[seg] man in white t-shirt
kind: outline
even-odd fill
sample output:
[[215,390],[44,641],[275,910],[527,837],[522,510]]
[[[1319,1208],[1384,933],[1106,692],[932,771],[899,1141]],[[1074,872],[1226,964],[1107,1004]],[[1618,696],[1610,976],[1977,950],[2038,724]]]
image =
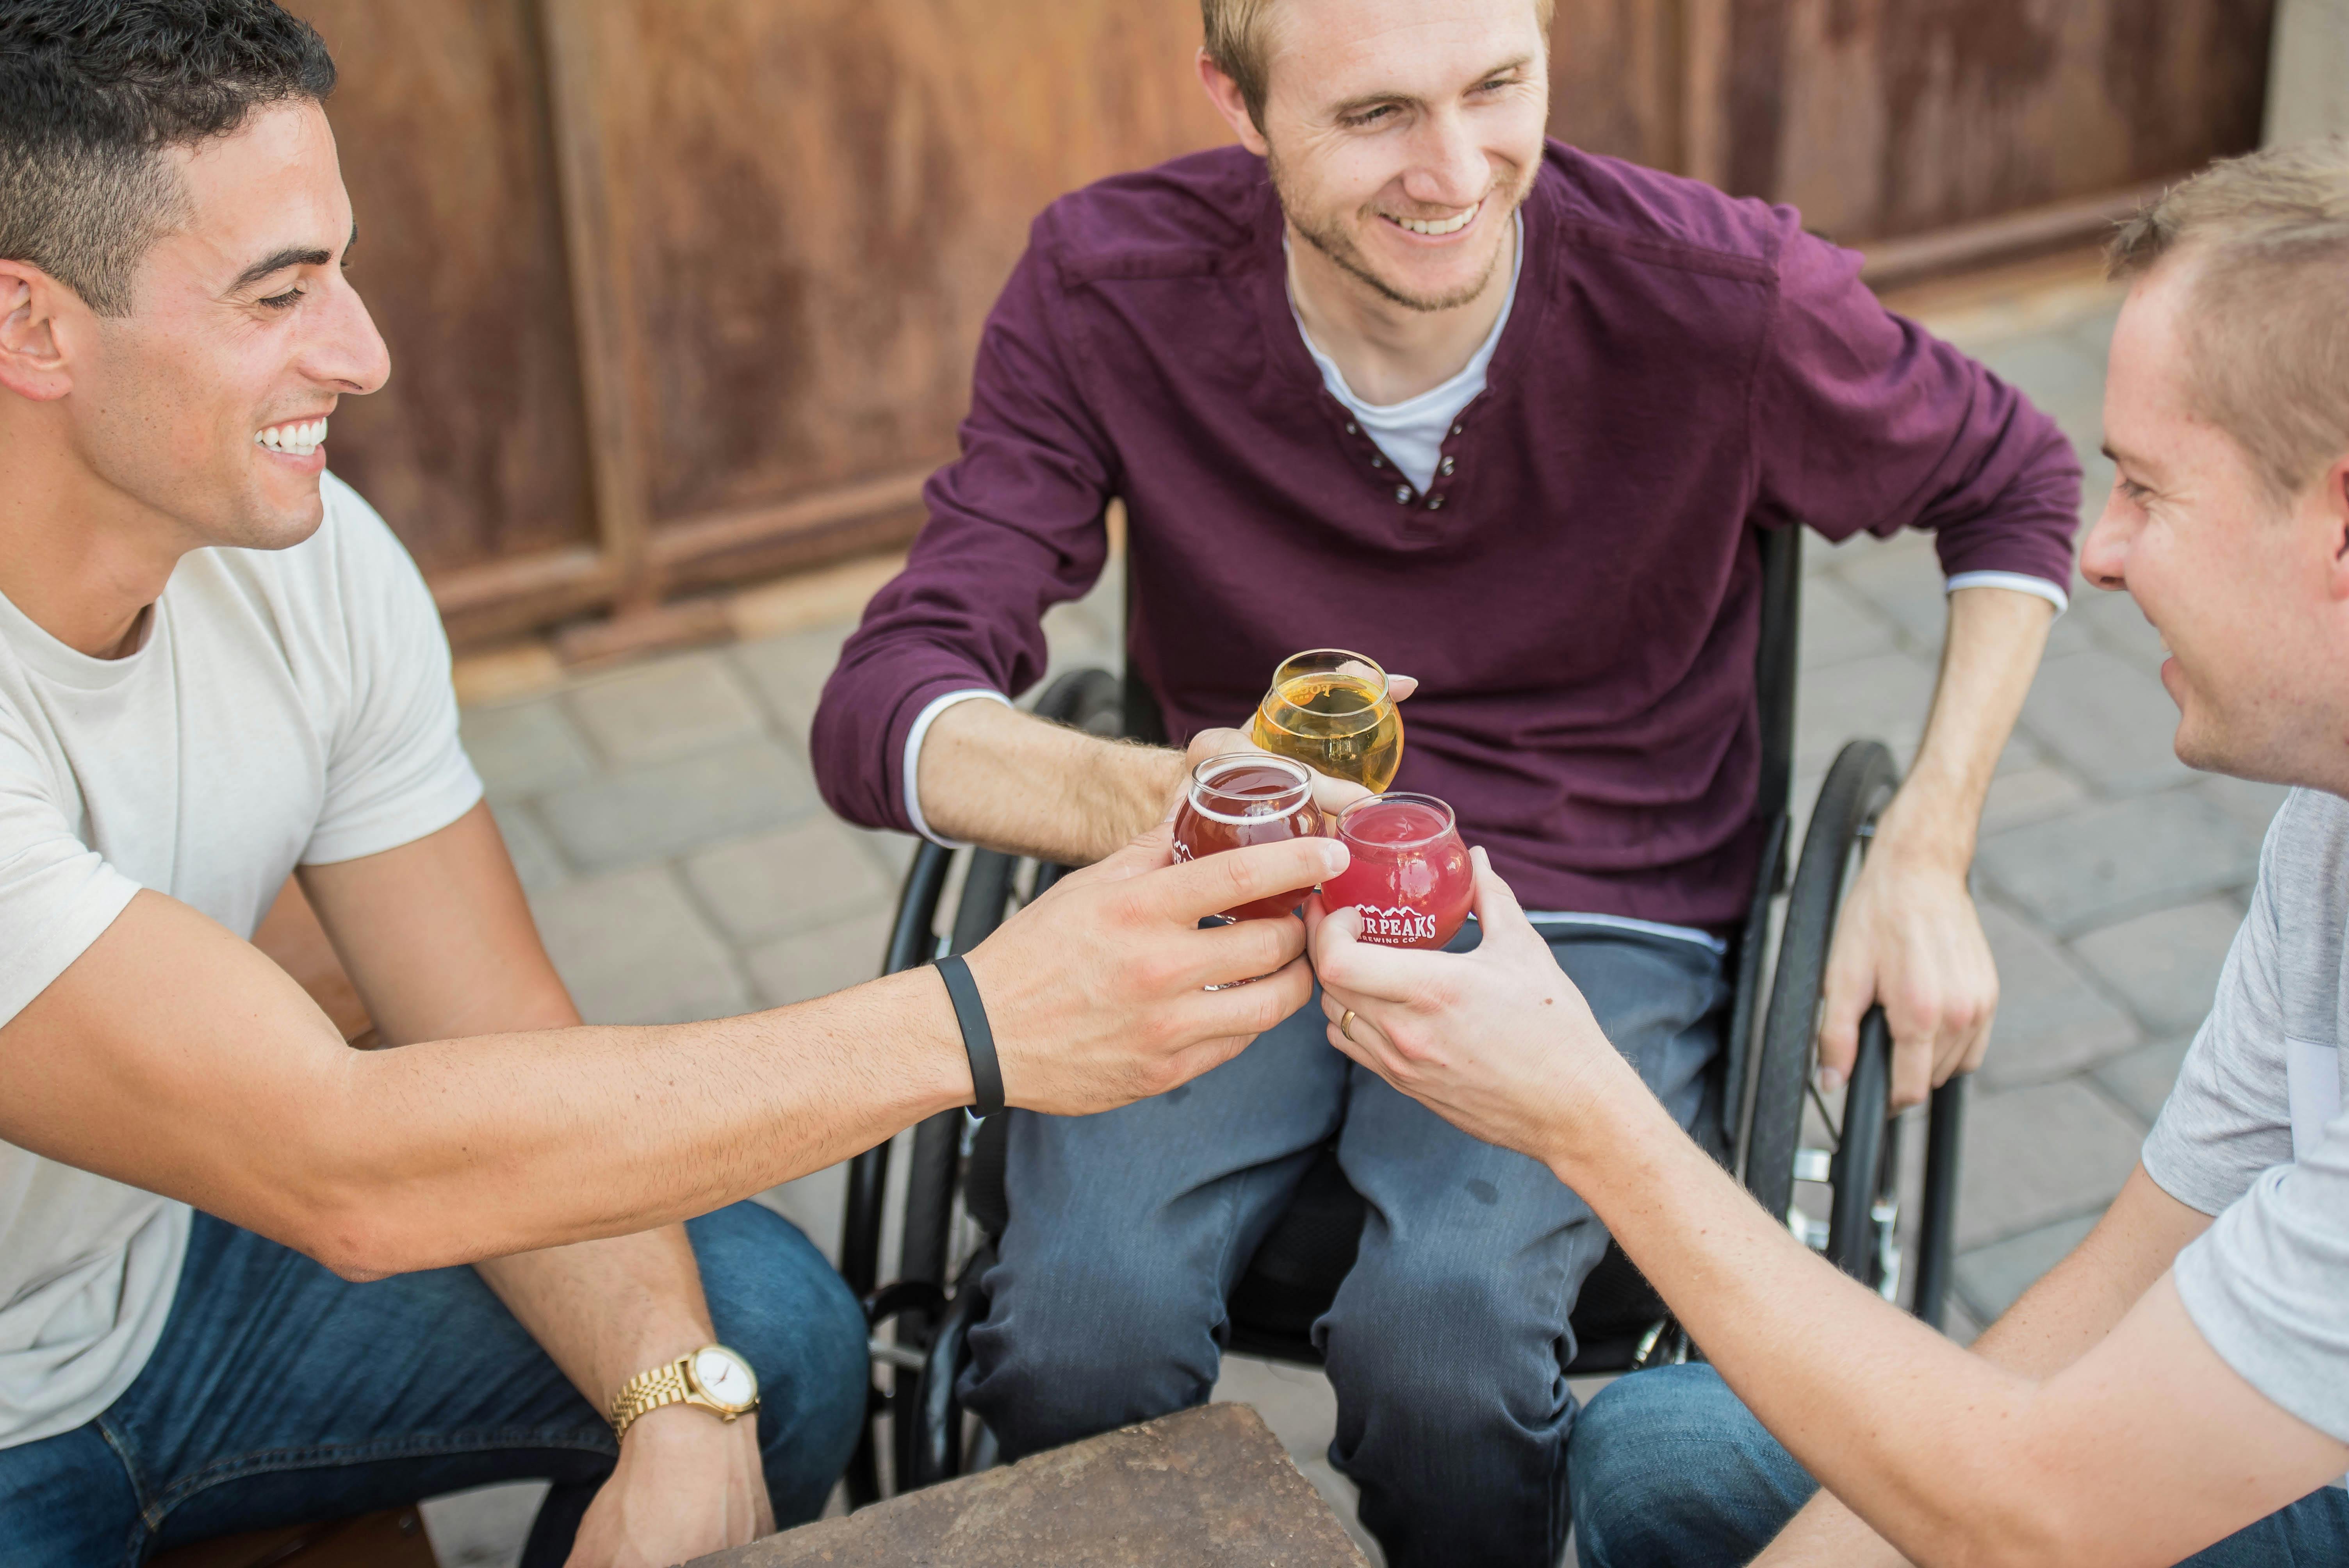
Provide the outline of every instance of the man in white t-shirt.
[[[816,1513],[846,1458],[866,1403],[864,1326],[856,1303],[803,1235],[745,1198],[973,1099],[1079,1113],[1161,1091],[1223,1060],[1310,994],[1295,920],[1200,932],[1205,913],[1333,872],[1343,851],[1310,841],[1169,868],[1164,830],[1061,884],[963,960],[765,1015],[657,1029],[585,1028],[547,959],[458,735],[446,645],[422,579],[378,517],[324,468],[327,416],[387,377],[387,351],[342,272],[355,228],[322,105],[335,71],[316,33],[267,1],[8,0],[0,28],[0,1565],[142,1561],[156,1547],[526,1476],[554,1480],[526,1563],[674,1563]],[[391,1049],[354,1052],[300,988],[244,940],[295,872]]]
[[2217,1568],[2349,1560],[2349,1148],[2342,1047],[2349,1033],[2349,147],[2344,138],[2225,162],[2168,192],[2118,233],[2112,273],[2132,284],[2113,339],[2104,418],[2117,483],[2079,562],[2090,582],[2131,593],[2170,650],[2159,674],[2181,713],[2174,748],[2191,766],[2297,786],[2270,828],[2250,913],[2229,956],[2213,1006],[2127,1183],[2090,1235],[1965,1352],[1811,1255],[1683,1136],[1609,1045],[1488,866],[1480,868],[1485,944],[1469,957],[1390,952],[1355,942],[1350,913],[1321,921],[1314,940],[1334,1045],[1472,1132],[1536,1156],[1588,1198],[1694,1336],[1711,1362],[1632,1374],[1595,1398],[1568,1453],[1580,1560],[1588,1568],[1745,1563],[2176,1563]]

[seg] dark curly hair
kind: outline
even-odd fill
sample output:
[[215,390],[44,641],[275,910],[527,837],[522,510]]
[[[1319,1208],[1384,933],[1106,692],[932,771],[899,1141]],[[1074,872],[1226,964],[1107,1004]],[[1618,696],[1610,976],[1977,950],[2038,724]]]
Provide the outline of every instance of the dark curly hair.
[[268,0],[0,0],[0,257],[29,263],[72,288],[100,315],[123,315],[130,310],[133,276],[149,246],[177,220],[184,195],[162,151],[233,133],[254,107],[295,99],[325,100],[336,82],[335,66],[316,32]]

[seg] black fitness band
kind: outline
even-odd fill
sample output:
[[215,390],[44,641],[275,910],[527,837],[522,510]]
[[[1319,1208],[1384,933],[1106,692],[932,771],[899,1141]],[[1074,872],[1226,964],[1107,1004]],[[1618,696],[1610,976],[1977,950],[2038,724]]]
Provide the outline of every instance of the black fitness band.
[[975,1089],[974,1112],[983,1119],[1005,1109],[1003,1084],[991,1029],[974,981],[962,955],[951,954],[934,961],[947,991],[960,1027],[968,1059]]

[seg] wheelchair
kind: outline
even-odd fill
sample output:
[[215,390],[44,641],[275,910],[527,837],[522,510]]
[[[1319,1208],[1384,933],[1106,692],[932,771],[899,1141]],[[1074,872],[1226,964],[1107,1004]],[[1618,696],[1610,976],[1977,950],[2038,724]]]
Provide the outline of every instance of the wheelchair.
[[[1790,839],[1801,535],[1793,528],[1763,531],[1764,603],[1756,660],[1762,762],[1757,813],[1766,844],[1746,917],[1725,958],[1734,988],[1696,1134],[1765,1208],[1837,1266],[1940,1328],[1949,1285],[1965,1079],[1953,1077],[1919,1116],[1889,1117],[1891,1044],[1880,1007],[1869,1009],[1838,1119],[1813,1085],[1823,974],[1839,906],[1899,778],[1891,752],[1875,739],[1847,743],[1826,776],[1796,857]],[[1007,1222],[1007,1114],[982,1120],[959,1109],[924,1120],[911,1136],[895,1279],[880,1284],[891,1144],[855,1157],[848,1171],[840,1269],[866,1306],[876,1378],[864,1432],[845,1480],[851,1507],[864,1506],[889,1491],[906,1491],[993,1464],[993,1437],[961,1410],[955,1386],[968,1361],[967,1338],[988,1310],[981,1283]],[[1326,1146],[1228,1296],[1226,1352],[1319,1366],[1309,1331],[1354,1260],[1365,1210]],[[1022,902],[1041,894],[1065,870],[985,850],[957,851],[925,844],[906,874],[889,941],[884,973],[897,973],[978,945]],[[1696,1348],[1613,1240],[1569,1316],[1578,1346],[1568,1375],[1611,1374],[1687,1358]],[[1154,698],[1142,684],[1092,668],[1060,676],[1037,703],[1039,715],[1107,737],[1163,739]],[[937,931],[939,908],[959,857],[960,892],[947,930]],[[1921,1162],[1902,1158],[1915,1121],[1924,1122]],[[1921,1186],[1917,1210],[1904,1211],[1903,1192]]]

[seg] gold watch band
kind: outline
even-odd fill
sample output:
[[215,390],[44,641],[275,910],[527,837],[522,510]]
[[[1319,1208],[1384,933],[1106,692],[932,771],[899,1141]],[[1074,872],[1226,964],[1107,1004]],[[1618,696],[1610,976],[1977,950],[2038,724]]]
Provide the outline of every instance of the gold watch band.
[[645,1370],[626,1383],[615,1396],[609,1418],[618,1438],[624,1438],[630,1425],[650,1410],[688,1399],[693,1393],[687,1375],[690,1356]]

